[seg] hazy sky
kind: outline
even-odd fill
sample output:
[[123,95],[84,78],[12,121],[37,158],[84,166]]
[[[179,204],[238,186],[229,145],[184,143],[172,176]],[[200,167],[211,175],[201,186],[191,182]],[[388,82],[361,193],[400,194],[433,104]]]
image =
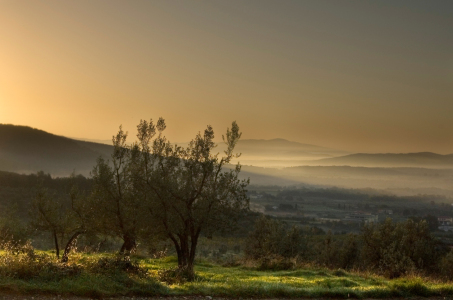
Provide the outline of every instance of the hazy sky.
[[110,139],[120,124],[133,135],[140,119],[164,117],[167,122],[167,135],[173,141],[188,141],[208,124],[213,125],[218,138],[235,119],[243,132],[243,138],[281,138],[351,151],[370,152],[408,152],[429,151],[453,154],[453,0],[364,1],[302,1],[262,0],[250,1],[93,1],[40,1],[0,0],[0,122],[32,126],[55,134],[92,139]]

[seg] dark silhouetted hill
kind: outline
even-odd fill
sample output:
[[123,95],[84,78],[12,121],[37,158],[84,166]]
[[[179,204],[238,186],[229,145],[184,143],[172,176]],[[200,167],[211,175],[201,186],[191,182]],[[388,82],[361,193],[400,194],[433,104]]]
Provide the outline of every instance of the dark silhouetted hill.
[[44,131],[25,126],[20,126],[0,124],[0,170],[21,173],[33,173],[41,170],[52,175],[63,176],[67,176],[73,171],[79,174],[88,175],[95,164],[98,157],[103,156],[108,159],[112,152],[112,146],[89,142],[80,141],[48,133]]

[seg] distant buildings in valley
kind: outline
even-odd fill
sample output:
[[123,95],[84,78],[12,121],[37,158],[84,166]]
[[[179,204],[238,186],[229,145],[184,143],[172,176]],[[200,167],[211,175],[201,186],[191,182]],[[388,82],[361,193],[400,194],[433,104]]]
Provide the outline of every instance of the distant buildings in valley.
[[379,211],[378,209],[378,214],[386,214],[391,215],[393,214],[393,210],[389,209],[380,209]]
[[345,221],[349,221],[365,223],[377,223],[378,221],[378,216],[367,212],[366,212],[357,211],[350,214],[345,217]]
[[444,216],[440,216],[442,217],[438,217],[438,225],[439,223],[438,229],[444,231],[453,231],[453,218]]

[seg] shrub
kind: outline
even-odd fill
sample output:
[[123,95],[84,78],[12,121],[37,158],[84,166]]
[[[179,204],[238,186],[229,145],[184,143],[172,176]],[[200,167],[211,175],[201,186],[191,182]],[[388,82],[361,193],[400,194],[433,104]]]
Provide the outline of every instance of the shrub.
[[39,278],[44,280],[55,281],[65,278],[78,275],[81,271],[81,267],[77,265],[68,265],[60,262],[45,254],[37,254],[29,241],[23,245],[17,245],[13,243],[8,243],[3,245],[3,249],[5,250],[5,254],[0,257],[0,275],[6,277],[27,280],[35,278]]
[[430,234],[428,226],[424,220],[417,223],[412,220],[408,220],[403,223],[393,223],[391,219],[387,219],[383,224],[364,226],[362,236],[363,242],[362,261],[367,268],[378,272],[390,278],[398,277],[419,270],[432,270],[436,266],[438,258],[436,247],[437,243]]
[[126,273],[136,275],[140,277],[146,277],[149,271],[144,267],[140,266],[139,262],[133,260],[127,255],[116,255],[112,257],[103,257],[93,263],[88,263],[87,266],[90,272],[97,274],[102,274],[106,275],[113,274]]
[[284,223],[264,217],[262,217],[256,221],[254,229],[247,238],[245,246],[245,254],[247,258],[257,260],[268,259],[275,259],[275,257],[280,257],[286,259],[299,257],[304,255],[308,247],[306,238],[298,227],[294,226],[288,229]]
[[441,275],[448,280],[453,280],[453,251],[450,251],[448,254],[443,257],[442,258],[440,261],[440,265],[439,267]]
[[335,263],[338,258],[338,245],[337,243],[333,241],[333,239],[331,231],[329,231],[326,237],[322,243],[318,244],[317,255],[317,262],[323,266],[332,268],[336,265]]
[[191,271],[187,268],[183,267],[174,267],[176,268],[162,269],[157,272],[157,277],[159,281],[164,282],[170,285],[175,284],[183,284],[187,282],[188,281],[192,281],[193,279],[193,275]]
[[360,250],[359,243],[357,235],[352,234],[348,234],[346,240],[344,240],[340,249],[339,256],[339,260],[337,266],[342,269],[351,269],[355,267],[358,262],[360,254]]
[[258,270],[264,271],[265,270],[277,271],[282,270],[288,270],[293,269],[297,266],[296,259],[292,259],[279,256],[271,256],[269,257],[265,257],[260,259],[259,262]]

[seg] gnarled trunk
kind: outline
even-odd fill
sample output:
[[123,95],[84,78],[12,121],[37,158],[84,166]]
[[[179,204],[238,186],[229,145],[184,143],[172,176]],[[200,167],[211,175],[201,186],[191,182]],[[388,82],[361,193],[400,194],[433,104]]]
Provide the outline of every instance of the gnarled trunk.
[[77,239],[80,234],[84,233],[84,231],[79,231],[75,233],[71,236],[71,237],[66,245],[62,258],[61,262],[65,263],[68,261],[68,257],[70,252],[74,247],[76,245]]
[[137,246],[135,237],[131,234],[125,234],[123,237],[123,244],[120,250],[120,254],[124,254],[128,255],[134,252],[135,252]]
[[60,258],[59,251],[60,251],[59,248],[58,240],[56,231],[53,231],[53,236],[55,245],[56,255],[58,260]]
[[179,241],[176,239],[172,239],[173,243],[174,243],[178,258],[178,268],[186,274],[187,280],[191,281],[195,279],[194,265],[196,250],[199,234],[195,234],[194,236],[184,235],[179,235]]

